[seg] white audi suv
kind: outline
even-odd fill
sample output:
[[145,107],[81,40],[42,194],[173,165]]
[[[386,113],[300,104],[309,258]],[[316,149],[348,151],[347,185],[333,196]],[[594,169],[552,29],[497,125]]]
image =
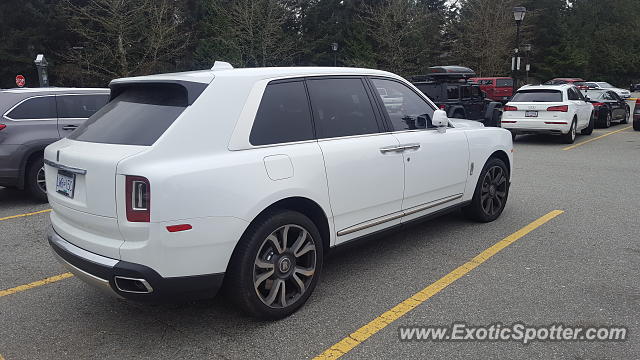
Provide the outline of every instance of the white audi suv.
[[[253,316],[271,319],[287,316],[304,304],[318,282],[327,250],[348,241],[461,207],[471,219],[488,223],[501,215],[507,201],[512,170],[512,138],[506,129],[456,125],[413,85],[395,74],[370,69],[310,67],[234,69],[227,63],[217,62],[212,70],[118,79],[111,82],[111,101],[68,137],[45,148],[46,177],[49,200],[53,209],[47,238],[58,259],[82,280],[117,296],[137,300],[185,299],[214,296],[222,285],[239,306]],[[380,90],[394,95],[394,103],[384,101]]]

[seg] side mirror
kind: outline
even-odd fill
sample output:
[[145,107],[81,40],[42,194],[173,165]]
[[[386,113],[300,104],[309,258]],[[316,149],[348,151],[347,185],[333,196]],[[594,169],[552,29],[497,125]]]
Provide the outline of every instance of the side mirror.
[[437,127],[440,132],[442,132],[446,131],[446,127],[447,127],[449,122],[448,117],[445,111],[443,110],[436,110],[433,115],[433,117],[432,122],[433,126]]

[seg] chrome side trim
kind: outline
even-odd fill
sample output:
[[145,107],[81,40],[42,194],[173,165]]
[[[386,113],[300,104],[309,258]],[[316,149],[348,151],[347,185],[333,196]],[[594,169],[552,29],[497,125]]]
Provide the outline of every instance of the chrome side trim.
[[337,232],[337,236],[343,236],[375,226],[400,218],[418,213],[444,204],[462,198],[463,194],[460,193],[440,199],[411,208],[401,211],[380,217],[343,229]]
[[76,174],[82,175],[86,175],[87,171],[83,169],[75,168],[56,163],[50,160],[46,159],[44,161],[45,165],[46,164],[57,169],[67,171]]
[[61,237],[52,229],[48,234],[48,239],[56,245],[66,251],[76,256],[99,265],[107,267],[113,267],[120,261],[118,260],[102,256],[88,251],[76,246],[65,240]]

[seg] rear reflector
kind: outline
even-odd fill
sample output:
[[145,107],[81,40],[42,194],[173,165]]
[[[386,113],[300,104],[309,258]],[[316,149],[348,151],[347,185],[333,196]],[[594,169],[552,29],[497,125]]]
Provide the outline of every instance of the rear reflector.
[[177,232],[191,230],[192,228],[192,226],[188,224],[180,224],[182,225],[178,225],[168,226],[166,227],[169,232]]
[[563,125],[565,125],[568,123],[566,122],[545,122],[545,124]]
[[513,106],[504,106],[503,109],[503,111],[517,111],[518,109],[517,107]]
[[150,222],[150,184],[148,179],[138,176],[126,176],[125,183],[125,194],[126,212],[127,220],[130,222]]
[[547,108],[547,111],[567,112],[568,112],[568,105],[563,105],[561,106],[552,106]]
[[508,120],[502,120],[501,123],[516,123],[516,121]]
[[6,125],[2,124],[0,124],[0,131],[4,129],[5,127],[6,129]]

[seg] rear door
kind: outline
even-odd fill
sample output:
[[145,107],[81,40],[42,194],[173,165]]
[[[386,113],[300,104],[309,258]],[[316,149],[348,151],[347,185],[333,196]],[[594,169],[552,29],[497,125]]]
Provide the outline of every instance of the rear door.
[[576,114],[578,119],[577,126],[578,129],[588,126],[590,120],[592,107],[591,103],[587,102],[586,99],[578,89],[574,87],[568,89],[568,98],[573,105],[575,106],[576,110]]
[[[371,101],[375,94],[366,87],[362,78],[358,77],[307,78],[307,83],[318,142],[324,158],[330,201],[336,230],[338,243],[400,223],[400,213],[403,195],[404,177],[403,155],[398,150],[398,140],[391,134],[385,133],[379,114]],[[397,94],[388,94],[397,99]]]
[[56,95],[56,101],[58,117],[58,131],[61,138],[67,136],[101,108],[109,102],[109,93],[97,94],[70,94]]
[[623,120],[626,116],[626,104],[619,95],[612,91],[608,91],[605,93],[606,99],[610,101],[610,103],[612,110],[612,117],[617,120]]
[[15,145],[32,146],[43,146],[53,142],[59,139],[59,135],[57,129],[57,118],[55,98],[53,95],[37,95],[35,96],[30,96],[18,101],[3,114],[3,118],[12,122],[10,125],[11,135],[11,144]]
[[382,103],[386,111],[386,118],[400,144],[404,162],[404,196],[402,208],[406,215],[402,221],[406,221],[454,204],[460,201],[466,185],[468,170],[469,153],[467,137],[463,129],[448,128],[444,133],[439,131],[431,123],[435,109],[408,86],[397,80],[382,78],[372,78],[371,81],[375,87],[383,87],[390,91],[401,95],[403,101],[401,113],[391,112],[386,104]]

